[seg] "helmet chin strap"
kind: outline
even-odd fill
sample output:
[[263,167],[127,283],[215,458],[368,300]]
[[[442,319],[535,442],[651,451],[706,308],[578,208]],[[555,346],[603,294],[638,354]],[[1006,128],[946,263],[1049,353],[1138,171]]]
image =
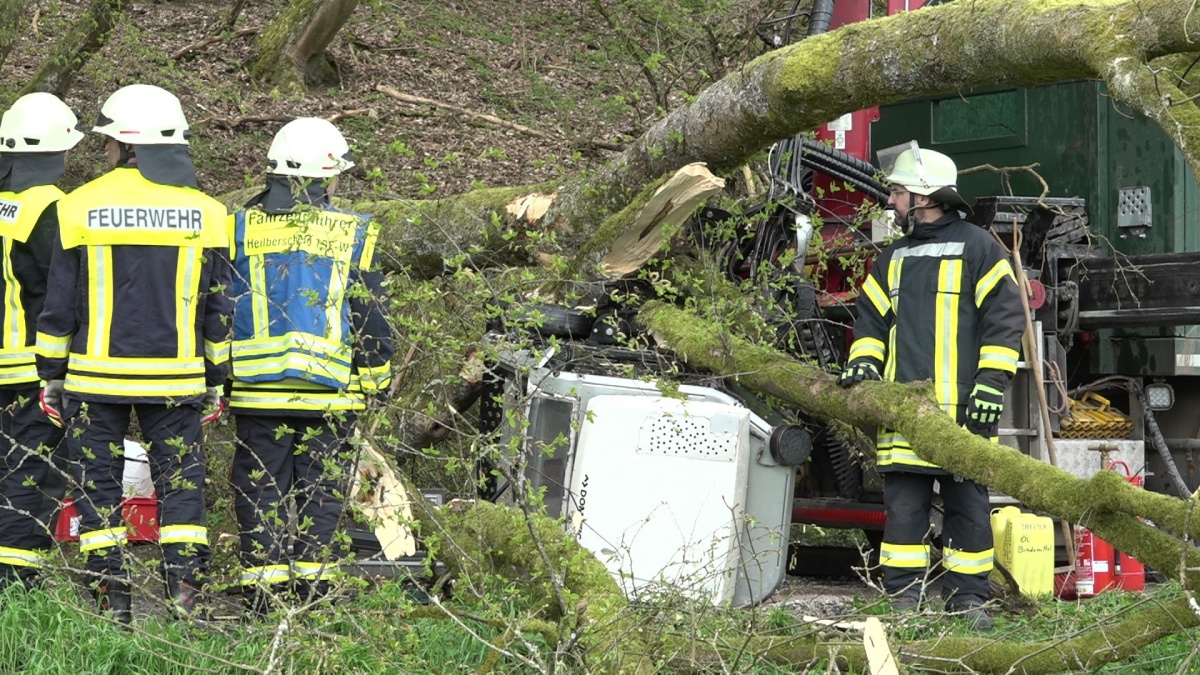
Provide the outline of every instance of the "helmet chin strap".
[[941,208],[937,203],[923,206],[917,206],[915,203],[915,194],[909,191],[908,196],[908,208],[902,222],[902,226],[904,234],[912,234],[918,222],[917,211],[926,209]]

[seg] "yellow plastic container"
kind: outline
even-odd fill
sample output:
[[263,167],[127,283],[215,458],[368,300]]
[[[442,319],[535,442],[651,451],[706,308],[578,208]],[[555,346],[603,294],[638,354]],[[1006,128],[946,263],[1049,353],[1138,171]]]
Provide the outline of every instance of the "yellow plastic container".
[[[1050,595],[1054,589],[1054,536],[1053,523],[1050,518],[1022,512],[1016,507],[1009,506],[993,510],[991,520],[994,539],[995,559],[1008,569],[1017,583],[1022,594],[1031,597]],[[993,579],[1003,584],[1003,578],[998,571],[992,571]]]

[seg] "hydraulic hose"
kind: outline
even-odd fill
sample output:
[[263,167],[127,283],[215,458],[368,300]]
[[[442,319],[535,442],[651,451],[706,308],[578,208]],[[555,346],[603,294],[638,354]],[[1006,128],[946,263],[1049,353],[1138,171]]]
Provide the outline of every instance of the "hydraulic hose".
[[1168,474],[1178,493],[1181,498],[1187,499],[1190,494],[1187,484],[1181,475],[1176,465],[1147,399],[1142,387],[1135,382],[1131,382],[1130,387],[1136,394],[1143,409],[1146,425],[1151,437],[1152,443],[1162,459],[1167,469]]
[[812,36],[827,32],[831,22],[834,5],[834,0],[814,0],[810,14],[808,35]]

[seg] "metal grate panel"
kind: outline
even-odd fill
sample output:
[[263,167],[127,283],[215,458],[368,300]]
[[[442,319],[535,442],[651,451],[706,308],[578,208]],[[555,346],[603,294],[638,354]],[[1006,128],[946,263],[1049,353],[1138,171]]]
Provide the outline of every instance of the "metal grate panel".
[[1151,187],[1133,187],[1119,189],[1117,224],[1119,228],[1149,227],[1152,223]]
[[718,414],[711,417],[663,412],[649,415],[644,421],[639,438],[638,454],[683,457],[721,461],[735,461],[739,442],[737,416]]

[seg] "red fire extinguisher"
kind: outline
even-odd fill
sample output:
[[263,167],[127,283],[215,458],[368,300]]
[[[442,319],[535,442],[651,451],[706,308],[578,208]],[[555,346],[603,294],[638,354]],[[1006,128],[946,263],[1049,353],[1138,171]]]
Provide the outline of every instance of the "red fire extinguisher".
[[[1081,526],[1075,526],[1075,542],[1077,550],[1075,580],[1075,589],[1078,597],[1092,597],[1104,591],[1118,588],[1132,592],[1144,591],[1145,579],[1144,565],[1129,555],[1118,552],[1107,542]],[[1118,464],[1124,468],[1126,480],[1137,487],[1143,486],[1143,477],[1133,475],[1125,461],[1113,461],[1106,468],[1111,471]]]
[[[1130,555],[1118,552],[1116,560],[1115,578],[1121,589],[1130,592],[1142,592],[1145,587],[1145,566]],[[1127,463],[1123,461],[1113,461],[1107,466],[1110,470],[1118,464],[1124,468],[1126,480],[1136,487],[1143,488],[1144,480],[1142,476],[1133,475]]]

